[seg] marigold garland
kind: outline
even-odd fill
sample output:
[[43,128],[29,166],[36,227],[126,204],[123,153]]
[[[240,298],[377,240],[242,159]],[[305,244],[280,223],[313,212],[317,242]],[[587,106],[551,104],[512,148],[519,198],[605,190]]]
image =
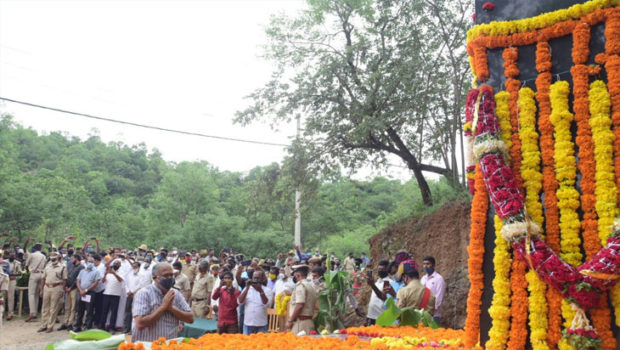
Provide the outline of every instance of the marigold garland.
[[594,153],[594,147],[591,128],[589,122],[590,117],[588,93],[589,87],[589,77],[588,68],[585,64],[589,56],[590,28],[587,23],[579,23],[573,33],[573,46],[572,55],[575,65],[571,69],[573,80],[573,93],[574,97],[573,106],[577,128],[576,144],[579,150],[579,160],[578,167],[581,174],[580,186],[581,190],[581,209],[583,213],[583,219],[581,223],[583,231],[583,245],[588,260],[601,248],[598,233],[598,225],[596,209],[595,182],[595,171],[596,167]]
[[[544,219],[539,194],[542,189],[542,174],[540,170],[540,164],[541,158],[538,146],[538,134],[536,130],[536,104],[534,99],[535,93],[531,88],[524,88],[520,90],[518,102],[519,110],[520,138],[522,142],[522,152],[523,160],[521,170],[524,181],[526,210],[536,224],[542,227]],[[547,340],[547,316],[546,285],[539,278],[535,270],[531,269],[525,274],[530,294],[529,299],[529,309],[530,341],[534,349],[548,349]],[[540,236],[544,237],[541,229]]]
[[[550,248],[556,252],[560,253],[560,238],[558,201],[556,193],[558,186],[555,173],[553,126],[549,118],[551,113],[550,88],[552,77],[551,72],[552,60],[549,42],[542,41],[537,44],[536,55],[536,67],[539,74],[536,79],[536,97],[539,108],[538,128],[540,132],[540,144],[542,160],[543,186],[545,209],[545,221],[546,241]],[[553,288],[547,288],[548,312],[548,337],[547,341],[550,347],[556,347],[562,336],[561,331],[561,306],[562,296]]]
[[606,245],[609,236],[617,213],[617,189],[615,184],[615,180],[613,162],[613,144],[615,137],[611,129],[610,107],[611,101],[606,85],[603,81],[597,80],[590,85],[590,91],[589,95],[590,105],[590,116],[589,123],[594,141],[594,149],[596,168],[595,183],[596,205],[596,211],[598,215],[598,230],[601,246]]
[[[620,194],[620,55],[620,9],[617,8],[609,11],[605,28],[605,38],[606,58],[604,62],[606,70],[611,103],[612,105],[612,115],[613,131],[615,136],[614,145],[614,161],[616,185],[618,194]],[[620,284],[616,284],[610,292],[611,299],[615,309],[616,319],[616,325],[620,326]],[[620,207],[620,196],[617,197],[617,206]]]
[[554,127],[555,146],[554,153],[556,178],[559,185],[557,193],[560,216],[561,248],[561,258],[573,266],[577,266],[583,261],[580,247],[581,243],[579,236],[580,223],[577,211],[579,207],[579,192],[575,189],[576,171],[576,159],[574,155],[574,146],[570,128],[573,117],[568,108],[568,99],[570,91],[568,81],[558,81],[551,86],[550,95],[552,110],[550,120]]
[[482,269],[484,252],[484,238],[486,230],[486,224],[489,198],[480,167],[480,165],[476,165],[475,192],[472,203],[470,241],[468,248],[468,272],[470,284],[470,288],[467,301],[467,317],[465,323],[465,337],[464,341],[467,348],[472,348],[479,342],[481,303],[482,293],[484,286]]
[[505,91],[501,91],[495,95],[496,105],[496,115],[499,121],[501,138],[506,145],[508,149],[511,149],[512,145],[511,135],[512,131],[510,116],[510,112],[509,105],[510,94]]
[[[509,95],[509,105],[511,128],[511,144],[510,151],[511,167],[514,173],[517,183],[518,189],[523,190],[522,178],[520,169],[522,157],[521,152],[521,141],[519,135],[518,110],[517,102],[518,100],[518,93],[521,85],[520,81],[516,79],[519,75],[519,71],[517,63],[518,57],[518,48],[514,47],[505,48],[503,52],[505,75],[507,77],[506,86],[506,90]],[[511,301],[511,327],[509,335],[510,339],[507,347],[513,349],[519,349],[524,347],[527,339],[527,330],[526,326],[527,318],[527,282],[525,278],[526,268],[526,264],[518,259],[513,260],[511,275],[511,288],[512,292]]]
[[526,270],[526,263],[518,258],[513,258],[512,267],[510,278],[511,290],[512,294],[511,299],[511,327],[509,335],[508,349],[524,349],[527,339],[527,331],[526,326],[528,306],[528,293],[526,288],[527,282],[525,278]]
[[[507,241],[501,235],[497,234],[495,240],[495,244],[493,261],[495,269],[495,276],[492,284],[494,293],[489,313],[492,319],[492,326],[489,332],[489,338],[484,347],[491,350],[498,349],[504,349],[508,340],[508,334],[510,326],[510,282],[509,277],[512,260]],[[494,221],[495,232],[501,232],[503,221],[495,214]]]
[[569,8],[546,13],[533,17],[510,21],[500,21],[477,25],[469,30],[467,36],[468,42],[482,35],[486,36],[507,35],[518,33],[523,33],[550,27],[557,23],[573,19],[578,19],[591,13],[597,10],[616,6],[620,5],[620,0],[594,0],[579,4],[574,5]]

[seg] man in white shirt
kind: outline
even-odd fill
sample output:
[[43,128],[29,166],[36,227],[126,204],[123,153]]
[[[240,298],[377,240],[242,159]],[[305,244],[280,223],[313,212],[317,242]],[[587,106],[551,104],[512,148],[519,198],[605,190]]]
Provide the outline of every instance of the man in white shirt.
[[126,333],[131,333],[133,316],[132,318],[132,312],[133,298],[138,291],[142,288],[141,282],[140,269],[140,263],[136,261],[132,263],[132,270],[125,275],[126,287],[126,294],[127,296],[124,313],[124,328]]
[[278,278],[275,284],[275,294],[276,296],[288,290],[288,291],[292,292],[295,286],[295,284],[290,277],[286,275],[285,270],[286,272],[286,268],[282,267],[278,276]]
[[383,289],[391,284],[392,280],[389,276],[388,266],[389,268],[389,261],[383,260],[378,263],[377,274],[379,278],[375,281],[369,271],[367,282],[371,287],[373,291],[369,302],[365,325],[367,326],[376,324],[376,319],[386,310],[385,301],[389,295],[383,294]]
[[273,291],[266,287],[266,277],[264,271],[260,270],[255,270],[251,280],[247,282],[245,288],[238,299],[238,303],[244,305],[243,333],[247,335],[255,333],[265,333],[268,329],[268,325],[267,310],[273,299]]
[[445,294],[446,287],[446,283],[444,279],[440,274],[435,271],[435,259],[431,256],[426,256],[423,261],[423,266],[425,274],[421,279],[421,284],[430,289],[435,296],[435,307],[434,318],[437,323],[440,323],[441,315],[441,306],[443,298]]
[[140,273],[139,271],[140,279],[140,288],[143,288],[149,286],[152,282],[152,271],[153,265],[150,258],[144,258],[144,262],[140,268]]

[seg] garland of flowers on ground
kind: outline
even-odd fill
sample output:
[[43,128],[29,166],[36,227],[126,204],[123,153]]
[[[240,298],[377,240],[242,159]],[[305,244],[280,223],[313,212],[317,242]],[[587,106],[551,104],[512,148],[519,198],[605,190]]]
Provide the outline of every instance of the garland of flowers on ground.
[[[505,348],[507,343],[510,326],[510,272],[512,261],[509,244],[500,235],[496,235],[493,261],[495,269],[495,276],[492,284],[494,293],[489,313],[492,319],[492,326],[489,332],[489,340],[486,342],[485,347],[492,350]],[[505,91],[495,94],[496,104],[496,115],[499,121],[501,137],[509,150],[511,144],[511,130],[509,104],[509,94]],[[495,232],[501,232],[503,224],[499,216],[495,215],[494,220]]]
[[[519,109],[520,137],[522,144],[522,153],[523,159],[521,171],[524,180],[525,198],[525,208],[530,215],[534,223],[541,227],[544,221],[542,204],[539,195],[542,188],[542,174],[540,170],[541,155],[538,145],[538,134],[536,130],[536,103],[534,99],[535,94],[533,90],[527,87],[520,90],[518,104]],[[526,274],[526,279],[528,283],[529,297],[529,313],[530,341],[534,350],[544,350],[549,348],[547,344],[547,314],[546,285],[538,277],[537,272],[531,269]],[[544,237],[541,229],[540,236]]]
[[[574,145],[572,141],[571,126],[574,116],[569,110],[568,102],[570,90],[568,82],[564,81],[558,81],[551,86],[550,95],[552,113],[549,118],[555,129],[554,134],[555,139],[554,152],[556,178],[559,185],[557,193],[560,214],[561,250],[560,257],[572,266],[577,266],[581,263],[582,257],[580,245],[581,241],[579,236],[580,226],[579,216],[577,211],[579,207],[579,192],[575,189],[576,173],[576,159],[574,153]],[[565,327],[568,328],[574,316],[574,311],[566,301],[562,299],[562,314],[565,320]],[[561,344],[561,348],[565,348],[565,344]]]
[[[552,79],[551,71],[552,65],[552,60],[549,42],[542,41],[537,44],[536,55],[536,67],[538,74],[536,81],[536,97],[539,107],[538,128],[540,132],[540,144],[542,160],[543,186],[545,209],[545,220],[546,242],[556,253],[560,253],[559,207],[557,195],[558,183],[555,177],[553,126],[550,120],[551,111],[550,90]],[[550,347],[556,347],[562,336],[561,332],[562,322],[561,313],[562,297],[554,288],[548,288],[546,295],[548,303],[548,333],[547,342]]]

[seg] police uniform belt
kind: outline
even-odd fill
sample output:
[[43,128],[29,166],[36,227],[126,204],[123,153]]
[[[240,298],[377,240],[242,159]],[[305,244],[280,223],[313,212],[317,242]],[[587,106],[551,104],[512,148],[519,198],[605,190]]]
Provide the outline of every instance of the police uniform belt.
[[203,299],[194,299],[192,300],[198,302],[202,301],[207,300],[206,298],[201,298]]
[[297,320],[311,320],[312,318],[312,316],[305,316],[299,315],[301,316],[298,316]]
[[46,283],[46,286],[50,288],[53,288],[62,284],[62,282],[57,282],[59,283],[54,283],[50,284]]

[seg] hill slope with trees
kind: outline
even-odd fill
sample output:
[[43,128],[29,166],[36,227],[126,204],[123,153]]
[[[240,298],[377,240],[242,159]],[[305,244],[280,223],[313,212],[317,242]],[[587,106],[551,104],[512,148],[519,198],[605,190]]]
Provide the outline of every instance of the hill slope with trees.
[[[57,243],[68,234],[77,235],[78,243],[93,235],[99,237],[105,246],[113,245],[132,248],[143,243],[155,248],[162,246],[177,246],[182,249],[222,248],[227,247],[253,255],[268,256],[291,249],[293,242],[295,174],[294,162],[286,161],[253,168],[246,173],[223,171],[206,162],[166,162],[158,150],[151,151],[143,144],[131,146],[118,142],[105,143],[95,134],[84,140],[57,132],[41,135],[14,122],[10,116],[0,118],[0,232],[8,232],[22,241],[29,237],[35,237],[39,240],[49,239]],[[302,235],[304,246],[338,253],[368,251],[367,239],[387,225],[405,217],[433,210],[423,204],[417,184],[414,180],[405,183],[380,177],[367,181],[357,181],[337,174],[330,177],[305,181],[302,215]],[[466,195],[442,181],[431,182],[436,206]]]

